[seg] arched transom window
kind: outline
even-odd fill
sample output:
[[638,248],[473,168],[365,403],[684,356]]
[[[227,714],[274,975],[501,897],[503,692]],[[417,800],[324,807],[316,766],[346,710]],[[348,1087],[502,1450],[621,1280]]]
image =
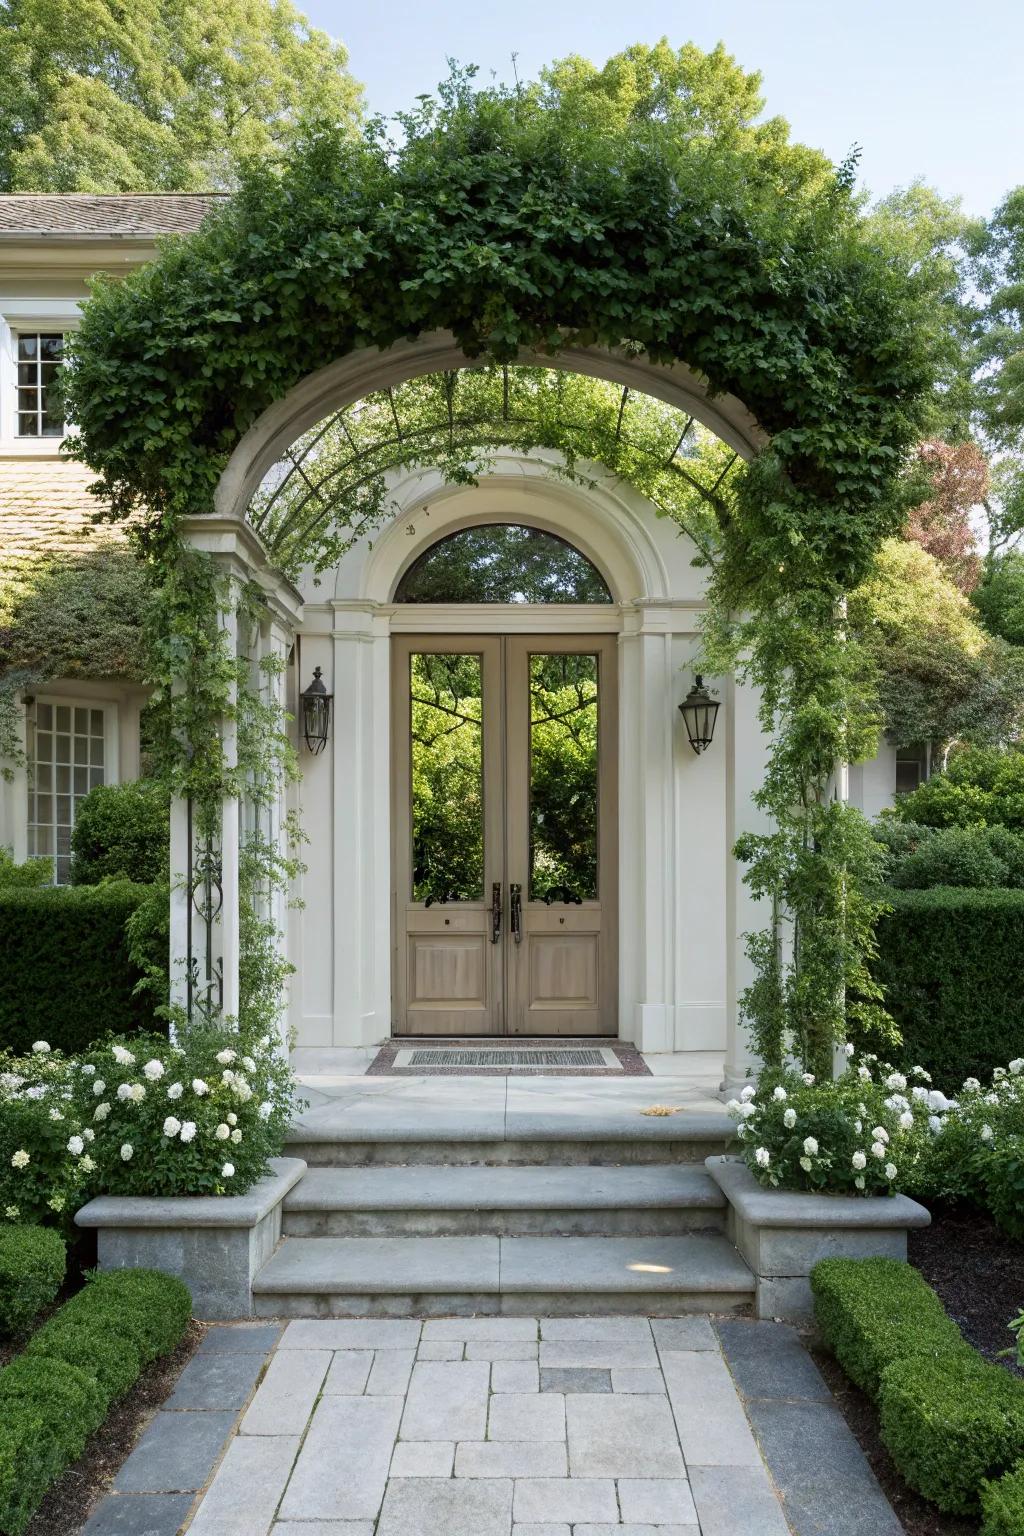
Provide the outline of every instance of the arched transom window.
[[490,523],[464,528],[437,541],[421,554],[400,579],[394,600],[399,603],[592,604],[608,604],[614,600],[607,584],[593,563],[580,551],[560,537],[542,529],[515,523]]

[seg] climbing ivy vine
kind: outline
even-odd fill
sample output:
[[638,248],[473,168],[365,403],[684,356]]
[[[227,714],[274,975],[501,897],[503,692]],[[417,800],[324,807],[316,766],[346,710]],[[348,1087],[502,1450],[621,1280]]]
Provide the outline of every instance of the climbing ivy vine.
[[[772,756],[758,799],[772,830],[740,843],[750,886],[791,923],[793,945],[755,935],[750,941],[760,977],[745,999],[755,1047],[771,1063],[793,1048],[820,1071],[852,1005],[879,1019],[864,965],[871,948],[870,852],[863,825],[831,793],[838,765],[864,751],[872,704],[843,635],[843,599],[903,517],[904,474],[932,377],[925,285],[894,254],[875,245],[851,191],[852,172],[788,141],[777,119],[766,134],[741,125],[708,131],[652,93],[623,111],[595,110],[596,97],[545,81],[533,88],[479,90],[461,74],[405,119],[400,144],[375,123],[355,143],[328,127],[313,132],[285,172],[254,166],[235,197],[193,236],[167,244],[156,262],[120,281],[99,281],[72,348],[68,401],[81,430],[71,451],[97,469],[112,517],[141,517],[143,542],[164,586],[165,677],[185,677],[187,702],[170,701],[175,728],[166,739],[181,784],[210,806],[238,780],[223,758],[215,723],[230,700],[231,660],[218,649],[213,591],[176,538],[180,517],[207,514],[228,457],[254,419],[315,367],[352,352],[448,329],[468,359],[491,365],[490,387],[523,352],[554,357],[569,345],[633,351],[656,365],[683,362],[706,378],[710,392],[739,396],[770,442],[756,459],[698,487],[712,610],[706,639],[709,666],[737,669],[760,687]],[[564,451],[569,468],[597,458],[638,483],[683,484],[684,461],[653,463],[615,432],[606,409],[585,424],[553,411],[514,439]],[[448,472],[465,476],[502,430],[453,429]],[[381,484],[373,467],[337,506],[334,540]],[[300,558],[301,539],[281,556]]]

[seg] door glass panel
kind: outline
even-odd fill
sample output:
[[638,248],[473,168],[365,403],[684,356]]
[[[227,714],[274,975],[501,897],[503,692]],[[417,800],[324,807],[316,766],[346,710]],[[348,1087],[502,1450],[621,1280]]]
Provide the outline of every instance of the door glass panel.
[[410,658],[411,738],[412,898],[418,902],[481,901],[484,889],[482,657],[476,654],[413,653]]
[[563,902],[596,899],[598,892],[597,821],[598,811],[598,660],[596,654],[531,654],[530,659],[530,899]]

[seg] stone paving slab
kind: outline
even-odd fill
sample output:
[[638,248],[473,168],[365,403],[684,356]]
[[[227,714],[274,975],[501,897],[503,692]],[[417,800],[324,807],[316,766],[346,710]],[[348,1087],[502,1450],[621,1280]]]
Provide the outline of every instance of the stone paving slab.
[[230,1411],[188,1412],[159,1411],[118,1473],[112,1486],[120,1492],[151,1493],[195,1492],[204,1485],[235,1422],[236,1414]]
[[260,1354],[225,1352],[213,1352],[206,1354],[197,1354],[182,1371],[174,1391],[164,1406],[169,1409],[240,1409],[249,1399],[263,1365],[264,1356]]
[[169,1495],[143,1495],[125,1494],[106,1498],[82,1528],[80,1536],[176,1536],[192,1505],[192,1494],[185,1493]]
[[246,1353],[264,1355],[274,1348],[282,1333],[282,1325],[278,1323],[252,1323],[245,1322],[236,1324],[219,1324],[208,1327],[196,1353],[202,1355],[214,1353]]
[[[189,1528],[190,1536],[824,1536],[898,1536],[899,1526],[796,1333],[785,1326],[728,1318],[620,1318],[500,1318],[301,1320],[288,1325]],[[181,1507],[157,1508],[188,1462],[191,1489],[203,1486],[220,1456],[225,1423],[238,1423],[229,1410],[193,1408],[161,1412],[122,1471],[135,1491],[164,1480],[156,1493],[120,1492],[106,1502],[122,1525],[91,1526],[86,1536],[176,1536]],[[262,1359],[256,1351],[210,1348],[178,1390],[191,1402],[257,1377]],[[154,1531],[131,1524],[145,1503],[153,1507]],[[210,1425],[209,1436],[173,1426]]]

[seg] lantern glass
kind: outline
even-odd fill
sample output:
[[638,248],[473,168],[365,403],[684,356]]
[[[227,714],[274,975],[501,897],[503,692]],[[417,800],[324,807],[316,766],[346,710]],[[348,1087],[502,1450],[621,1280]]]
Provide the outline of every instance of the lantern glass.
[[685,700],[678,706],[685,723],[690,744],[697,755],[704,752],[711,744],[720,703],[714,699],[704,686],[702,676],[698,674]]
[[321,669],[318,665],[314,670],[313,680],[301,695],[303,733],[307,748],[315,755],[323,751],[328,739],[332,697],[327,691],[322,679]]

